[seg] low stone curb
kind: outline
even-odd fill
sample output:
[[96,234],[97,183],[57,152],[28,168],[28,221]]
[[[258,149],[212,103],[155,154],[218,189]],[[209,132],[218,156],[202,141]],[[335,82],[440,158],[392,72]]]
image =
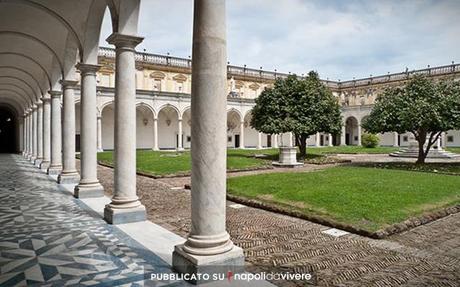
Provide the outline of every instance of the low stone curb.
[[[140,171],[136,171],[137,176],[138,175],[143,176],[155,179],[170,178],[176,178],[187,177],[192,176],[190,172],[181,173],[166,175],[155,175],[148,173],[147,173]],[[234,173],[252,171],[265,170],[269,170],[274,168],[271,166],[261,166],[263,167],[258,167],[241,169],[231,170],[227,170],[227,173]],[[114,166],[111,164],[109,164],[98,160],[98,164],[105,167],[112,168],[113,170]]]
[[[230,194],[227,193],[227,199],[231,201],[252,207],[261,209],[289,216],[307,220],[316,223],[347,231],[352,233],[376,239],[382,239],[395,234],[401,233],[418,226],[423,225],[455,213],[460,212],[460,205],[444,208],[440,210],[426,213],[418,217],[412,217],[402,222],[391,225],[383,229],[372,232],[349,225],[337,222],[333,220],[323,218],[318,216],[308,215],[298,211],[289,209],[281,206],[243,197]],[[185,187],[190,189],[190,186]]]

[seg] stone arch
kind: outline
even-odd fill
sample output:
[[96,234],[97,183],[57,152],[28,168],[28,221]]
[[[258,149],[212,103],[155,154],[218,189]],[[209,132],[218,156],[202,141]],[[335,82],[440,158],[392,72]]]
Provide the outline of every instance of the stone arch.
[[154,128],[154,120],[156,117],[154,110],[149,105],[142,102],[136,105],[136,149],[152,149],[154,146],[154,136],[153,132]]
[[102,145],[102,150],[114,150],[114,129],[115,109],[115,105],[114,101],[110,101],[101,106],[101,123]]
[[176,149],[178,146],[178,125],[180,113],[178,109],[174,105],[166,104],[159,109],[158,116],[158,143],[160,149]]
[[186,148],[190,148],[191,146],[191,128],[192,122],[191,111],[191,107],[189,106],[183,110],[181,118],[182,118],[183,140],[183,147]]
[[359,126],[360,122],[358,120],[355,116],[348,116],[345,120],[345,141],[346,145],[358,145],[359,143],[359,134],[358,136],[359,130]]
[[242,120],[243,120],[241,112],[234,108],[231,108],[227,110],[227,147],[238,148],[242,144],[241,141],[241,131],[240,129]]

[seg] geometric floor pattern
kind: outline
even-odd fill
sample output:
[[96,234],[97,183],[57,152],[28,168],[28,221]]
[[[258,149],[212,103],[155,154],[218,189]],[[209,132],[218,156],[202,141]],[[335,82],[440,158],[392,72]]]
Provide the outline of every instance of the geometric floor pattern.
[[136,286],[150,285],[160,286],[159,282],[144,281],[151,272],[170,272],[169,266],[157,256],[130,238],[116,227],[107,224],[97,215],[69,194],[59,190],[56,183],[51,181],[47,176],[18,155],[0,154],[0,286],[23,286],[27,285],[40,286]]

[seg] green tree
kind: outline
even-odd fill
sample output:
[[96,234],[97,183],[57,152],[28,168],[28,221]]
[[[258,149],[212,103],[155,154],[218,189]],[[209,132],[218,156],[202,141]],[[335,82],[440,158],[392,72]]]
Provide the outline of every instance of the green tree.
[[418,143],[419,149],[417,164],[423,164],[430,149],[439,138],[442,132],[460,128],[460,82],[446,81],[437,83],[421,75],[415,75],[404,87],[390,88],[386,89],[383,94],[378,97],[369,117],[363,123],[363,128],[372,133],[395,132],[401,133],[410,132],[413,134]]
[[277,79],[273,88],[266,88],[256,100],[256,104],[252,111],[251,126],[260,132],[271,134],[277,134],[291,132],[295,134],[296,140],[296,144],[299,146],[301,157],[305,159],[306,153],[306,141],[309,136],[320,132],[336,134],[340,132],[342,119],[341,115],[340,106],[330,90],[321,82],[317,73],[312,71],[303,79],[299,78],[295,75],[291,75],[284,79]]

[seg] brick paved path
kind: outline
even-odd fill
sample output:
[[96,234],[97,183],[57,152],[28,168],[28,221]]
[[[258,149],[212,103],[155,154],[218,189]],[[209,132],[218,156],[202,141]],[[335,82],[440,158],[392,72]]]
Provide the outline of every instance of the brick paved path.
[[[233,241],[245,250],[248,271],[271,271],[275,270],[308,271],[316,272],[319,286],[460,286],[460,214],[450,216],[385,240],[375,240],[352,234],[339,237],[334,237],[321,232],[330,228],[318,224],[249,207],[234,208],[232,202],[227,202],[227,225]],[[170,189],[182,185],[185,179],[179,179],[179,184],[172,179],[164,181],[138,176],[137,180],[139,197],[148,210],[148,216],[150,220],[182,236],[186,236],[190,228],[190,191]],[[110,168],[99,167],[100,180],[110,194],[113,180],[113,172]],[[284,286],[295,286],[293,282],[277,282]]]

